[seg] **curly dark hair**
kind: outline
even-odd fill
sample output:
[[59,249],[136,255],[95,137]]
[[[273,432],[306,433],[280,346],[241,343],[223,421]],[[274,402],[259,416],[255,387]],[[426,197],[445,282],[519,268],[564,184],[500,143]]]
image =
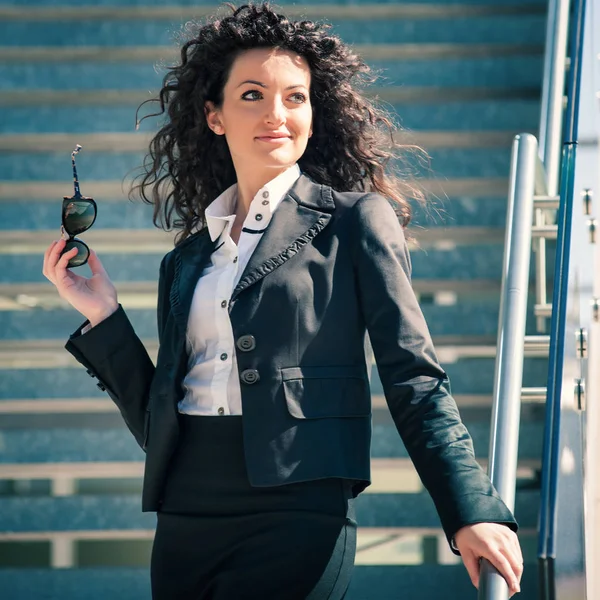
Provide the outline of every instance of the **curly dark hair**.
[[330,26],[307,20],[293,21],[275,11],[269,3],[248,4],[238,7],[226,3],[233,13],[223,18],[214,17],[204,24],[192,22],[186,24],[184,34],[188,38],[181,47],[179,64],[169,67],[157,98],[142,103],[138,109],[148,102],[159,102],[160,111],[147,116],[165,115],[165,123],[151,140],[149,150],[129,197],[139,193],[143,201],[154,205],[153,224],[164,229],[180,229],[176,239],[177,244],[188,237],[194,229],[205,225],[204,210],[215,198],[236,181],[234,165],[224,136],[216,136],[208,126],[204,109],[206,100],[221,108],[224,87],[236,57],[247,49],[277,47],[305,57],[311,72],[311,102],[313,109],[313,134],[298,164],[303,172],[319,183],[328,185],[339,191],[372,191],[382,194],[391,201],[402,225],[407,226],[411,217],[410,199],[423,200],[424,194],[411,177],[401,176],[399,158],[394,151],[401,147],[394,138],[397,127],[388,113],[365,97],[360,89],[375,82],[376,76],[360,57],[338,37],[329,33]]

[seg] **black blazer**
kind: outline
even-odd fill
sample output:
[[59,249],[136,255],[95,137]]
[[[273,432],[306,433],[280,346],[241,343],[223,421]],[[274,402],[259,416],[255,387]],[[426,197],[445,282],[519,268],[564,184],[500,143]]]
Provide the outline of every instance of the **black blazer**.
[[[387,199],[374,193],[340,193],[301,175],[275,212],[232,295],[229,310],[234,335],[242,396],[245,453],[249,479],[252,486],[270,486],[325,477],[339,477],[353,479],[355,496],[370,484],[371,407],[365,339],[368,332],[388,405],[397,428],[423,482],[432,497],[448,539],[464,524],[485,521],[503,522],[516,529],[515,520],[474,458],[471,438],[462,423],[445,373],[437,361],[428,329],[410,283],[410,260],[402,228]],[[215,246],[206,227],[188,238],[166,255],[161,263],[158,292],[159,353],[155,368],[122,308],[85,334],[78,328],[65,346],[99,381],[120,409],[125,422],[146,454],[142,511],[158,511],[169,462],[178,440],[178,401],[183,395],[181,384],[188,365],[185,331],[195,285]]]

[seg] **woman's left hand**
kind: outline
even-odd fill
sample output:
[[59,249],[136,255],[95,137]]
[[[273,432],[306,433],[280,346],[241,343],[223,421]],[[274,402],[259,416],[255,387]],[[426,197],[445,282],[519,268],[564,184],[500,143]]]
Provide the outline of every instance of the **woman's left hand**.
[[480,559],[485,558],[499,571],[508,584],[510,597],[520,591],[520,582],[523,570],[523,558],[519,542],[516,534],[506,526],[498,523],[478,523],[462,527],[453,537],[473,584],[477,588],[479,587]]

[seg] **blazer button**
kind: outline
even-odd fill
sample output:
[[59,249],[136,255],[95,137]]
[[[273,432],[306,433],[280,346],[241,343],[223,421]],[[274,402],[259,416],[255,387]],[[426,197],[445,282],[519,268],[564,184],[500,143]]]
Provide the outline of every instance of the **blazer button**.
[[245,369],[241,374],[241,378],[243,382],[250,385],[255,383],[259,381],[260,377],[259,372],[254,369]]
[[106,387],[101,383],[100,382],[96,384],[98,388],[102,391],[106,391]]
[[246,352],[254,350],[256,346],[256,342],[254,336],[250,335],[243,335],[237,340],[236,344],[238,348],[242,351]]

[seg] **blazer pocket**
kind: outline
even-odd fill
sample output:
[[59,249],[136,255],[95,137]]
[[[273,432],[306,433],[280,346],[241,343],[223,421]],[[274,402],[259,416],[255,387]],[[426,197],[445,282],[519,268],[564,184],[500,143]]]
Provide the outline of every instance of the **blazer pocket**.
[[353,417],[363,417],[371,415],[370,390],[365,370],[358,366],[329,366],[325,367],[294,367],[281,369],[283,390],[288,410],[293,417],[300,419],[307,419]]

